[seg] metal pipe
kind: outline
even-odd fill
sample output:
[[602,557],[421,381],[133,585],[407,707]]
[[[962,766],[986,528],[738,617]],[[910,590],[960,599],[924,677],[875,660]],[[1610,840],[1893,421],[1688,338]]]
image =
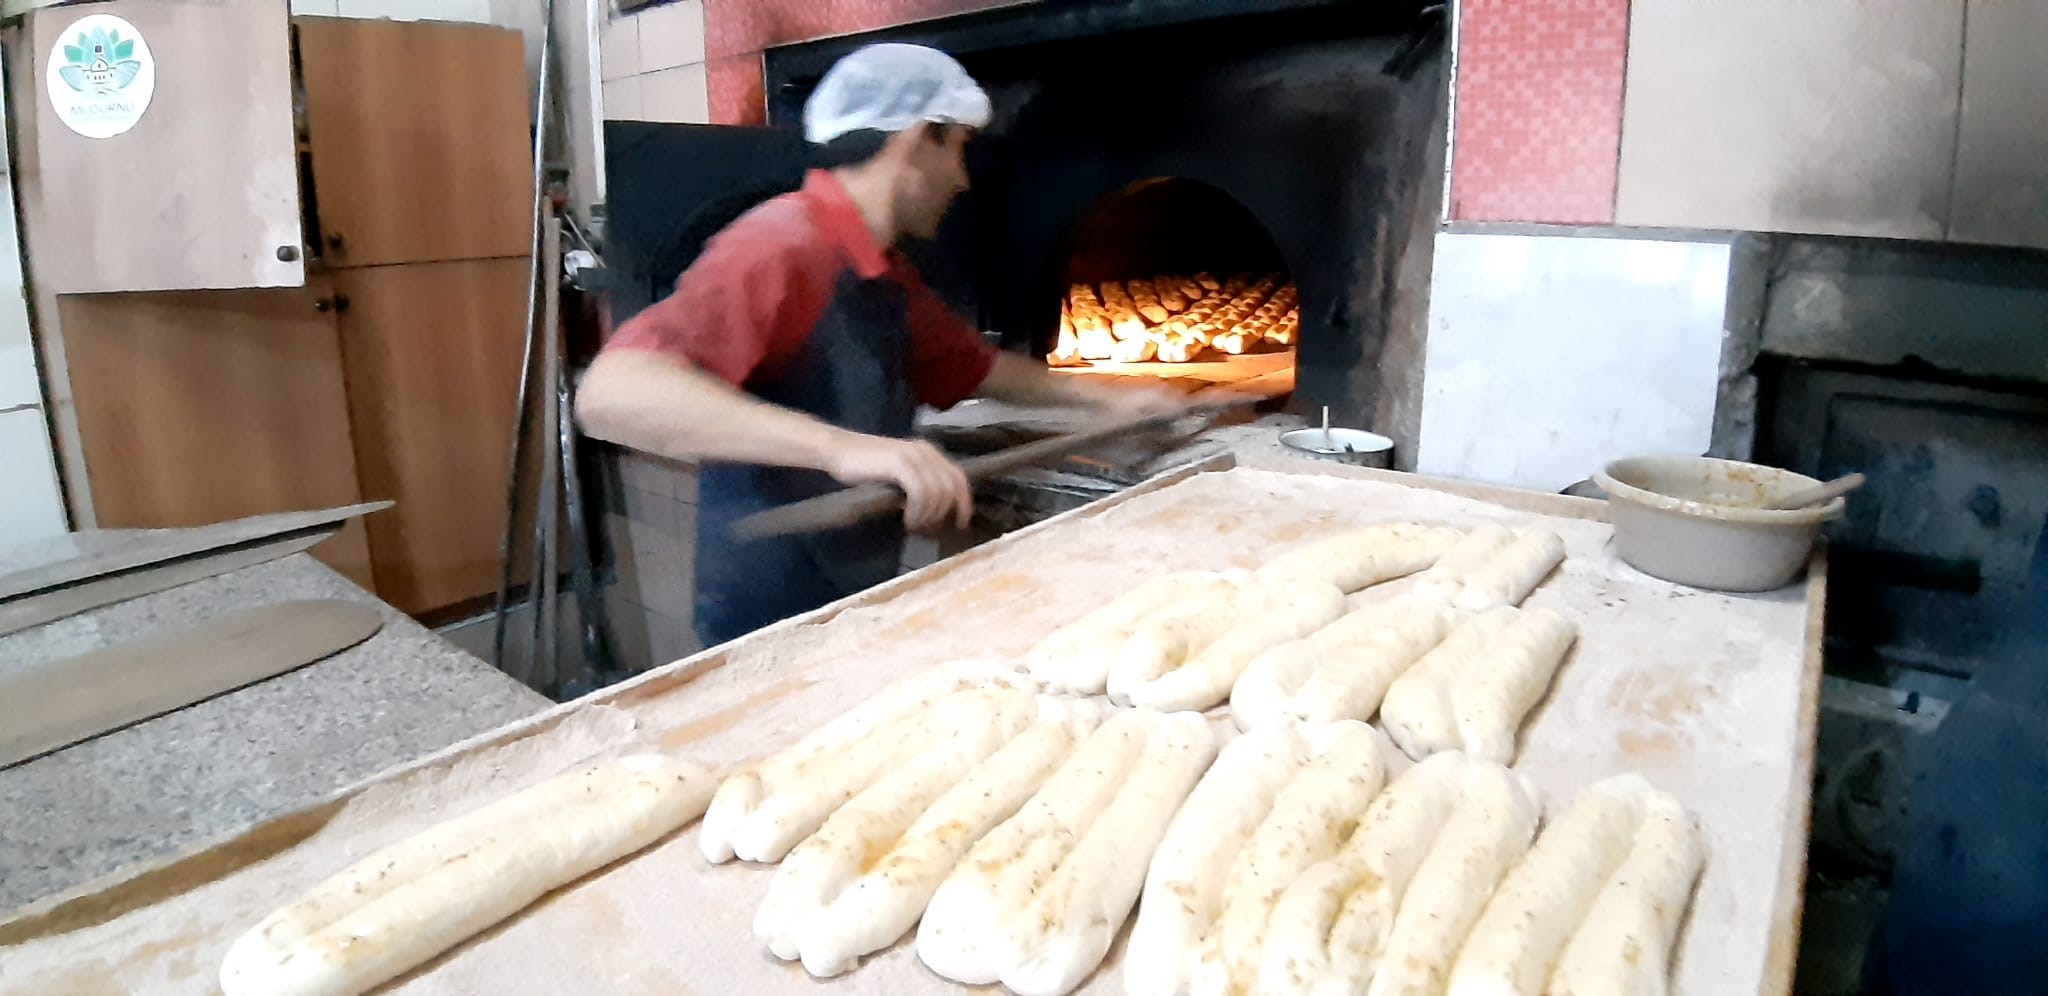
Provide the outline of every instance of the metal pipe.
[[560,418],[557,385],[563,377],[559,314],[561,275],[561,223],[549,203],[543,231],[540,359],[542,370],[542,432],[539,437],[540,475],[535,527],[534,570],[529,586],[533,608],[532,643],[533,685],[552,697],[558,689],[556,628],[561,480],[561,453],[553,431]]
[[512,562],[520,508],[520,484],[524,468],[522,444],[527,433],[529,395],[534,374],[533,365],[539,310],[545,168],[551,87],[555,0],[544,0],[534,119],[532,197],[527,318],[510,451],[505,527],[500,546],[501,576],[495,601],[492,664],[505,670],[505,641],[513,569]]
[[570,403],[569,377],[565,373],[557,385],[558,424],[563,464],[563,487],[570,538],[571,580],[580,619],[581,657],[578,669],[564,681],[564,697],[575,697],[617,677],[605,640],[606,620],[601,600],[597,594],[590,548],[590,539],[583,499],[575,428]]

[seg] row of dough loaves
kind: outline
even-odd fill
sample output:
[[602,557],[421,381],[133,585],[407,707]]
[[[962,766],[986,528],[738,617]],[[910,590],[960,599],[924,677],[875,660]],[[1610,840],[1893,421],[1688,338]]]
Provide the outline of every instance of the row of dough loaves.
[[755,935],[775,957],[799,961],[815,977],[837,976],[916,929],[917,956],[938,975],[968,984],[1000,983],[1020,994],[1064,994],[1079,985],[1103,961],[1139,896],[1151,856],[1175,811],[1215,755],[1215,734],[1199,714],[1109,709],[1097,702],[1040,694],[998,674],[983,686],[961,687],[949,676],[902,683],[721,786],[702,827],[700,844],[714,862],[738,857],[781,863],[754,920]]
[[[1181,572],[1152,579],[1047,636],[1027,656],[1024,669],[1034,679],[1067,694],[1107,694],[1113,703],[1163,710],[1203,710],[1228,699],[1234,720],[1245,730],[1276,722],[1379,718],[1399,746],[1414,758],[1453,749],[1505,764],[1513,760],[1520,723],[1541,699],[1576,638],[1576,627],[1552,611],[1515,608],[1564,558],[1563,542],[1553,533],[1535,529],[1518,535],[1491,523],[1468,530],[1414,523],[1383,523],[1286,552],[1255,571]],[[1346,596],[1403,577],[1408,587],[1396,596],[1355,605]]]
[[[937,975],[971,985],[998,983],[1025,996],[1071,992],[1095,973],[1136,908],[1121,974],[1129,994],[1328,994],[1659,993],[1701,858],[1697,829],[1680,805],[1632,775],[1594,785],[1535,841],[1540,807],[1527,782],[1501,765],[1445,750],[1391,779],[1386,736],[1360,721],[1273,724],[1235,736],[1218,756],[1211,731],[1197,714],[1114,708],[1007,685],[960,687],[948,680],[900,685],[757,768],[776,771],[848,756],[800,782],[728,781],[747,808],[731,827],[771,812],[815,814],[836,805],[785,857],[770,848],[761,859],[782,861],[755,918],[755,935],[776,957],[800,961],[813,976],[836,976],[914,932],[916,955]],[[708,816],[703,844],[713,858],[731,855]]]
[[652,843],[703,813],[699,845],[709,859],[779,862],[754,924],[767,950],[822,977],[840,974],[915,931],[916,954],[935,974],[967,984],[998,983],[1025,996],[1070,993],[1098,969],[1136,908],[1123,974],[1129,993],[1582,994],[1663,992],[1674,938],[1702,860],[1697,828],[1676,801],[1629,775],[1590,788],[1534,842],[1539,804],[1520,775],[1455,750],[1440,752],[1391,780],[1384,734],[1358,721],[1270,724],[1236,736],[1218,756],[1215,733],[1198,713],[1124,709],[1043,693],[1012,672],[964,663],[907,679],[716,787],[703,769],[653,754],[610,761],[557,777],[372,854],[265,919],[233,945],[220,971],[225,994],[356,994],[402,975],[560,886]]
[[1663,994],[1678,927],[1703,860],[1697,827],[1677,801],[1630,774],[1592,786],[1534,841],[1540,806],[1524,779],[1499,765],[1445,751],[1415,766],[1386,786],[1376,731],[1353,721],[1265,728],[1242,735],[1227,746],[1172,821],[1150,867],[1123,966],[1124,988],[1133,996],[1281,994],[1400,996],[1527,994]]

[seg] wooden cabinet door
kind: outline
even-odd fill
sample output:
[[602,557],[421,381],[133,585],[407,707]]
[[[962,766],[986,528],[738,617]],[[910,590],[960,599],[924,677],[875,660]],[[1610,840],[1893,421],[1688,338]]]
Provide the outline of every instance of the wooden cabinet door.
[[[318,277],[306,287],[294,289],[61,296],[58,300],[76,415],[98,524],[104,528],[196,526],[249,515],[347,505],[361,501],[332,291]],[[312,553],[366,588],[373,583],[364,519],[356,519]]]
[[380,596],[409,613],[422,614],[486,596],[496,591],[511,438],[524,334],[528,260],[518,257],[341,270],[333,276],[347,306],[340,316],[358,467],[366,500],[394,499],[396,508],[371,518],[368,531]]
[[[57,293],[299,286],[305,281],[287,8],[281,0],[115,0],[42,9],[29,14],[9,53],[11,75],[27,87],[15,89],[16,162],[37,282]],[[112,109],[141,113],[120,133],[93,138],[73,126],[96,132]]]
[[531,234],[530,100],[521,36],[514,30],[467,24],[304,17],[294,20],[304,85],[313,195],[324,261],[333,268],[508,256],[528,253]]

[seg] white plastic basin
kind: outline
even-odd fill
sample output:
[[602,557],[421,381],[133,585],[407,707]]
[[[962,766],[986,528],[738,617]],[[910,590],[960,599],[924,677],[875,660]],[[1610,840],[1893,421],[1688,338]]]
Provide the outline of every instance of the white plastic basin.
[[1765,591],[1790,583],[1805,565],[1822,524],[1841,515],[1847,503],[1839,498],[1823,506],[1798,510],[1770,510],[1763,505],[1822,483],[1803,475],[1762,465],[1702,457],[1638,457],[1611,462],[1594,480],[1606,492],[1619,555],[1625,562],[1653,576],[1691,586],[1726,591]]

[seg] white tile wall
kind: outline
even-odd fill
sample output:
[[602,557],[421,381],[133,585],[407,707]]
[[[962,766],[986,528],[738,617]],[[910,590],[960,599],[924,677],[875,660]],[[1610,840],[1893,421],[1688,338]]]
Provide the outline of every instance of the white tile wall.
[[42,408],[30,406],[0,412],[0,466],[6,467],[7,484],[0,488],[0,543],[16,544],[65,533],[66,521]]
[[1553,492],[1589,477],[1609,460],[1649,453],[1704,454],[1710,442],[1722,344],[1729,255],[1727,243],[1480,234],[1439,234],[1436,241],[1417,471]]
[[601,32],[602,115],[606,120],[642,120],[676,123],[709,123],[709,114],[705,67],[703,0],[682,0],[644,9],[635,15],[613,18]]
[[1629,6],[1629,35],[1615,217],[1619,225],[1717,230],[1797,232],[1935,240],[1944,237],[1955,160],[1966,4],[1853,0],[1636,0]]
[[639,17],[630,16],[612,18],[600,34],[600,54],[602,79],[611,80],[637,75],[640,71]]
[[[0,543],[27,542],[66,532],[67,520],[44,407],[46,402],[38,374],[39,364],[28,318],[11,183],[7,183],[8,153],[0,146],[0,481]],[[0,141],[5,141],[5,96],[0,94]]]
[[638,15],[639,71],[645,73],[706,62],[703,0],[681,0],[649,9]]
[[646,73],[639,77],[641,120],[660,122],[702,124],[709,123],[708,91],[705,65],[700,63]]
[[638,631],[629,631],[624,617],[613,621],[623,641],[644,651],[649,666],[664,664],[699,649],[692,626],[694,595],[694,543],[696,524],[696,477],[692,467],[630,451],[606,447],[601,454],[617,471],[608,477],[617,483],[606,516],[606,531],[616,562],[620,598],[629,608],[622,615],[640,620]]
[[[0,186],[0,410],[42,405],[43,401],[33,338],[30,330],[11,194]],[[5,177],[0,177],[0,185],[4,185]]]
[[605,120],[639,120],[641,115],[642,77],[632,76],[604,81],[602,85],[602,108]]

